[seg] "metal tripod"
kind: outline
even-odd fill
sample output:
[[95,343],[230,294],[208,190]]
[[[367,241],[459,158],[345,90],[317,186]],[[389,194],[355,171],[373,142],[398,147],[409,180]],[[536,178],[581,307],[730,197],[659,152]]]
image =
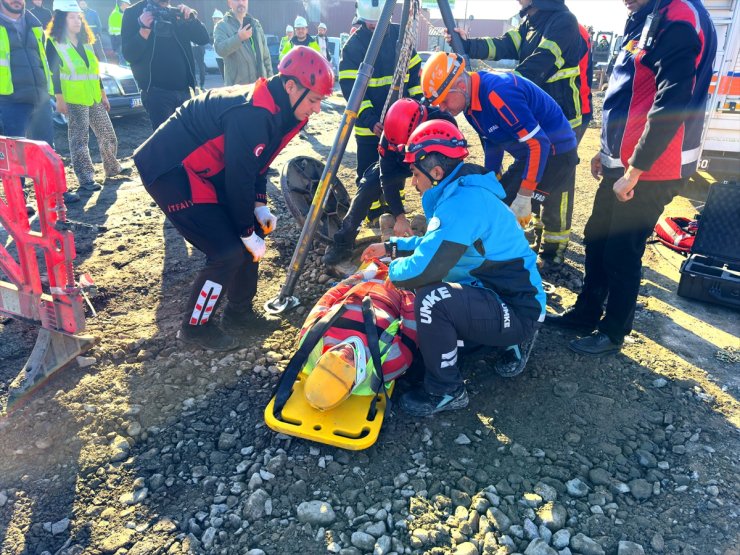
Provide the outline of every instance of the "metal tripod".
[[[331,185],[337,173],[343,155],[355,124],[359,110],[374,70],[374,64],[377,58],[383,38],[387,32],[397,0],[386,0],[363,61],[358,70],[358,75],[352,90],[336,136],[331,149],[323,172],[315,193],[288,270],[286,281],[282,287],[278,296],[267,301],[263,307],[268,314],[279,314],[298,306],[300,301],[293,293],[303,268],[331,189]],[[455,28],[455,23],[448,0],[436,0],[446,28],[451,30]],[[452,46],[454,51],[464,55],[462,40],[458,34],[452,32]],[[411,9],[411,0],[404,0],[403,4],[402,29]],[[403,40],[403,33],[398,39],[400,44]]]

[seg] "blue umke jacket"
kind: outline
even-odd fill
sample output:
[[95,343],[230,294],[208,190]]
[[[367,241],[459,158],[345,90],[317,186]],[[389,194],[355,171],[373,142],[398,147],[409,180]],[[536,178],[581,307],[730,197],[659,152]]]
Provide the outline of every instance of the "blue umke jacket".
[[389,277],[397,286],[413,289],[443,281],[491,289],[521,317],[544,321],[546,299],[539,273],[536,266],[536,257],[514,215],[502,201],[506,194],[494,173],[486,173],[482,167],[470,164],[460,164],[435,187],[425,192],[422,198],[422,205],[428,224],[427,233],[422,237],[391,237],[390,242],[400,257],[392,261],[389,268]]

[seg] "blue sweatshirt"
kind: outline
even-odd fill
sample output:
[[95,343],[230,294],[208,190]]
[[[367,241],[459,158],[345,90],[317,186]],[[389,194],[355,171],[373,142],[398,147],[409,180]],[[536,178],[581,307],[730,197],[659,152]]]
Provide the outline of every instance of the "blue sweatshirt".
[[425,192],[422,198],[422,206],[428,222],[428,228],[424,237],[390,238],[399,255],[408,254],[392,261],[389,268],[389,277],[398,287],[417,288],[442,281],[486,288],[493,291],[522,317],[543,321],[546,299],[540,276],[536,267],[536,254],[532,251],[516,218],[502,200],[506,196],[494,173],[483,174],[484,169],[470,164],[461,164],[435,187]]

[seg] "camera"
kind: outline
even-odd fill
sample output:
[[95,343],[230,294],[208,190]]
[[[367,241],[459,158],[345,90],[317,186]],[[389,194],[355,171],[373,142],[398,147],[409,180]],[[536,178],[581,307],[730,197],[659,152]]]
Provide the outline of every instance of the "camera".
[[[154,15],[153,32],[161,37],[173,36],[173,25],[184,19],[183,15],[180,9],[172,6],[163,6],[155,0],[147,0],[147,2],[145,10]],[[190,16],[195,18],[195,12]]]

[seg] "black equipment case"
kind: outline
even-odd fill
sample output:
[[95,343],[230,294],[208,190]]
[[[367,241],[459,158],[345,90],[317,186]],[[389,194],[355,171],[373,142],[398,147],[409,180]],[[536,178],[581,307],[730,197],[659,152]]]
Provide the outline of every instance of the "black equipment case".
[[678,292],[679,296],[722,305],[740,310],[740,184],[724,182],[712,185],[705,206],[698,223],[698,228],[691,253],[681,266]]

